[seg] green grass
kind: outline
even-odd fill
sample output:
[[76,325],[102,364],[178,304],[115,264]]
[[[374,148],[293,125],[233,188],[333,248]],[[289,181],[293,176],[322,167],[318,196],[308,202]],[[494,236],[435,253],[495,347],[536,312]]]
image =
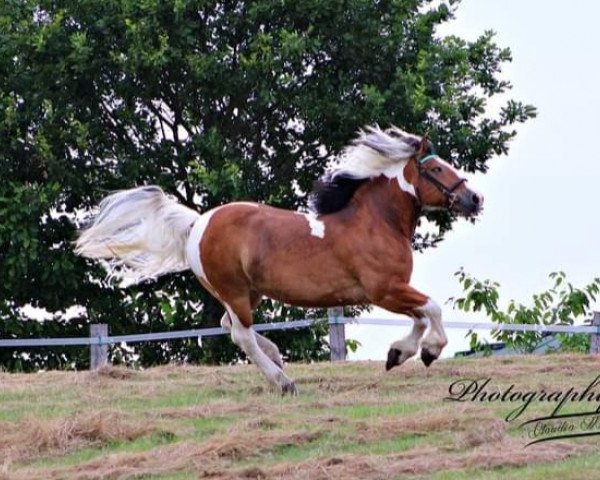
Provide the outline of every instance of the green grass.
[[229,425],[236,423],[236,417],[226,416],[220,416],[222,417],[203,418],[191,419],[190,422],[194,429],[194,437],[197,439],[202,440],[224,429]]
[[160,410],[168,408],[172,408],[193,407],[197,405],[206,403],[215,399],[225,398],[222,394],[209,391],[204,391],[196,389],[187,389],[183,390],[164,394],[159,393],[156,397],[148,398],[142,394],[128,397],[117,404],[129,411],[135,411]]
[[427,408],[431,404],[425,403],[397,403],[395,404],[371,405],[365,404],[342,406],[331,409],[328,413],[334,414],[339,414],[352,419],[363,419],[376,416],[401,416],[414,414],[420,410]]

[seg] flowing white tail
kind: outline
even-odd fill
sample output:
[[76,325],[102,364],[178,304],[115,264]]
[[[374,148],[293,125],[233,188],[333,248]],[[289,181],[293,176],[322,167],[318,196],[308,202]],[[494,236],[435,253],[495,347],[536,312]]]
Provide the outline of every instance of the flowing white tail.
[[186,256],[186,243],[191,226],[200,215],[195,211],[180,204],[175,200],[169,197],[158,186],[146,186],[114,193],[102,200],[99,206],[100,210],[89,227],[83,231],[76,242],[76,254],[95,259],[110,259],[107,266],[110,278],[114,277],[132,282],[137,282],[149,278],[155,278],[166,273],[181,271],[190,268]]

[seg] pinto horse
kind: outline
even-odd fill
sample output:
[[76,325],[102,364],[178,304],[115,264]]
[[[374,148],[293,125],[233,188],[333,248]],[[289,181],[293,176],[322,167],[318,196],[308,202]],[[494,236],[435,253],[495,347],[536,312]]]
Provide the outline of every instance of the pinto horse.
[[253,311],[264,296],[297,306],[326,307],[369,303],[412,318],[414,323],[409,335],[392,343],[388,353],[386,370],[401,364],[421,350],[421,359],[427,367],[438,358],[447,341],[438,304],[409,284],[413,266],[411,243],[420,213],[429,209],[451,209],[468,217],[481,212],[483,199],[452,166],[437,156],[428,140],[393,127],[386,130],[368,126],[342,153],[335,166],[322,177],[311,196],[311,213],[294,212],[256,203],[236,202],[223,205],[201,214],[178,203],[156,186],[146,186],[114,193],[101,201],[99,212],[89,227],[82,232],[76,243],[76,253],[93,259],[112,259],[108,266],[110,274],[137,281],[191,268],[199,281],[226,308],[220,324],[231,333],[232,339],[259,368],[271,384],[285,393],[296,394],[295,384],[284,372],[280,352],[272,342],[251,329]]

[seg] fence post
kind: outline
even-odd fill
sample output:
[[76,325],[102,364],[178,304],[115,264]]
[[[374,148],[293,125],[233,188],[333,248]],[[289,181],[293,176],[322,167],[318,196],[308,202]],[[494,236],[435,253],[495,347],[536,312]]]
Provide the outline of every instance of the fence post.
[[[96,370],[102,367],[108,363],[108,344],[92,344],[90,346],[90,370]],[[90,337],[108,337],[108,324],[90,324]]]
[[591,325],[596,327],[598,329],[596,333],[591,333],[590,352],[592,354],[600,354],[600,312],[595,311],[592,318]]
[[345,324],[340,322],[339,319],[344,316],[344,311],[343,307],[336,307],[327,309],[328,314],[329,328],[330,352],[330,357],[331,361],[342,361],[346,360]]

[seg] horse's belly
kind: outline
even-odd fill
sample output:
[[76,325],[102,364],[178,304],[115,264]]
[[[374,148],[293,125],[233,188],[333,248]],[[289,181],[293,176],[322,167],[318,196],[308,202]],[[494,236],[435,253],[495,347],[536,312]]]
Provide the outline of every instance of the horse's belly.
[[367,299],[363,288],[350,278],[342,279],[329,277],[325,275],[314,277],[298,277],[292,275],[285,279],[279,278],[278,281],[269,282],[269,285],[261,285],[257,290],[267,297],[293,305],[303,307],[326,307],[366,303]]

